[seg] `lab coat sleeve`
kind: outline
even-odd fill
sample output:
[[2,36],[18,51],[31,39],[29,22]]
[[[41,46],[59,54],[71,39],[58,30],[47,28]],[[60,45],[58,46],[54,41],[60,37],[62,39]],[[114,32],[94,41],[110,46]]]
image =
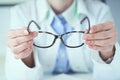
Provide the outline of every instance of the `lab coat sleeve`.
[[8,47],[7,49],[6,64],[6,76],[7,80],[42,80],[43,73],[42,68],[38,60],[38,56],[36,51],[35,50],[34,48],[34,55],[35,67],[31,68],[27,67],[22,61],[23,60],[19,59],[18,60],[14,58],[14,56],[12,52]]
[[[93,72],[93,77],[94,79],[92,80],[120,80],[120,68],[119,70],[120,66],[120,47],[118,43],[116,43],[115,45],[115,49],[116,48],[114,57],[111,63],[109,64],[105,63],[101,58],[99,55],[100,54],[96,51],[92,51],[92,57],[91,55],[93,63],[94,67]],[[113,19],[112,19],[110,11],[108,7],[106,6],[104,6],[101,10],[101,11],[97,19],[98,22],[96,23],[100,23],[108,21],[113,21]]]
[[[34,46],[33,49],[34,47],[33,51],[35,64],[35,67],[31,68],[27,67],[22,61],[21,59],[15,59],[13,54],[14,54],[11,50],[11,49],[7,47],[6,61],[6,65],[5,70],[6,68],[5,72],[6,70],[6,76],[7,80],[42,80],[43,73],[42,68],[39,62],[38,57],[38,53],[36,49],[35,48]],[[23,24],[25,23],[26,19],[23,13],[21,11],[24,9],[17,7],[15,7],[11,9],[11,29],[23,28],[22,27],[27,25]]]
[[118,43],[117,42],[115,46],[116,48],[116,49],[114,57],[111,63],[109,64],[108,64],[103,61],[102,60],[100,57],[98,52],[94,51],[92,54],[92,60],[94,65],[93,76],[94,79],[92,80],[120,80],[120,68],[119,70],[120,64],[120,47]]

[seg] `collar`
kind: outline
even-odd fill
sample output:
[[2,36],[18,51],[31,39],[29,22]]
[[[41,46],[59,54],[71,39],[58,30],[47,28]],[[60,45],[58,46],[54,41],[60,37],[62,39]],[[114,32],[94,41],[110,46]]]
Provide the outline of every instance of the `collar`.
[[[83,14],[87,16],[89,16],[88,11],[86,7],[85,0],[74,0],[72,4],[66,11],[62,13],[63,17],[67,20],[68,23],[73,23],[71,22],[81,14]],[[38,18],[39,20],[38,21],[40,22],[44,20],[47,20],[47,23],[50,24],[51,24],[52,21],[55,15],[56,15],[50,6],[47,0],[36,0],[36,7],[37,9],[36,10],[38,14]]]
[[87,13],[89,13],[87,8],[87,4],[86,4],[85,0],[77,0],[77,14],[83,14],[87,16],[89,16],[89,14]]
[[73,3],[72,4],[67,10],[60,14],[66,19],[66,21],[69,23],[71,23],[74,18],[75,18],[77,6],[76,7],[76,2],[77,4],[76,0],[73,0]]

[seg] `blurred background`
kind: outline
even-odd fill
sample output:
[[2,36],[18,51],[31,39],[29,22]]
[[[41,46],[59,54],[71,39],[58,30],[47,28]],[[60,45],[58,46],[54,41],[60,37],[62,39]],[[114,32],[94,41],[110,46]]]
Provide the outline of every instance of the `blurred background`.
[[[15,5],[21,3],[25,2],[23,1],[29,1],[27,0],[0,0],[0,80],[7,80],[5,79],[4,70],[4,65],[6,50],[6,33],[9,29],[10,23],[9,24],[10,20],[10,8]],[[120,0],[106,0],[106,4],[108,4],[110,6],[112,14],[113,15],[117,30],[118,30],[118,41],[120,44],[120,34],[119,36],[120,30],[120,7],[119,9],[120,5]]]

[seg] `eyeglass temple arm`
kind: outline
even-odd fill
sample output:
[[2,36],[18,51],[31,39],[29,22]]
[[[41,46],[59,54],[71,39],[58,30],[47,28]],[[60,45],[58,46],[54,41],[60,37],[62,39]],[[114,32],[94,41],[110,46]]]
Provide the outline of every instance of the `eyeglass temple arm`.
[[87,16],[83,18],[80,23],[81,25],[87,18],[88,24],[88,32],[87,33],[91,32],[90,31],[90,21],[88,17]]
[[27,29],[30,33],[30,28],[29,30],[31,23],[34,23],[40,31],[41,27],[33,20],[31,20],[28,25]]

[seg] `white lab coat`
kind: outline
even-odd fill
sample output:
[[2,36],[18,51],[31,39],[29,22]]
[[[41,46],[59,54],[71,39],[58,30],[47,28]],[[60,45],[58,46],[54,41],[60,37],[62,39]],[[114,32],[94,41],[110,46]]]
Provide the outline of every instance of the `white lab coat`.
[[[119,70],[120,64],[120,47],[118,43],[116,43],[115,48],[116,46],[116,50],[115,55],[113,60],[110,64],[106,64],[100,57],[98,52],[90,49],[85,45],[82,47],[73,49],[69,48],[67,48],[67,51],[70,64],[72,70],[76,72],[82,72],[89,73],[89,72],[93,73],[93,80],[120,80],[120,68]],[[20,59],[18,60],[14,59],[13,53],[9,48],[7,49],[6,64],[6,75],[8,80],[43,80],[44,76],[48,73],[50,73],[54,70],[57,53],[60,42],[60,40],[57,40],[55,44],[51,47],[46,49],[38,48],[33,46],[34,57],[35,61],[35,66],[34,68],[30,68],[25,65]],[[33,0],[17,6],[11,9],[11,29],[16,29],[27,26],[28,22],[31,20],[39,21],[43,29],[50,32],[55,33],[53,29],[51,28],[49,19],[47,19],[45,18],[48,8],[48,7],[45,0],[38,0],[36,4],[35,5],[35,0]],[[79,15],[79,13],[83,13],[85,14],[89,17],[91,24],[92,25],[112,20],[112,19],[108,6],[98,1],[89,0],[85,2],[84,0],[77,0],[77,4],[78,6],[77,11]],[[40,15],[36,16],[36,14],[37,13]],[[52,16],[51,14],[50,17]],[[37,10],[36,8],[37,6]]]

